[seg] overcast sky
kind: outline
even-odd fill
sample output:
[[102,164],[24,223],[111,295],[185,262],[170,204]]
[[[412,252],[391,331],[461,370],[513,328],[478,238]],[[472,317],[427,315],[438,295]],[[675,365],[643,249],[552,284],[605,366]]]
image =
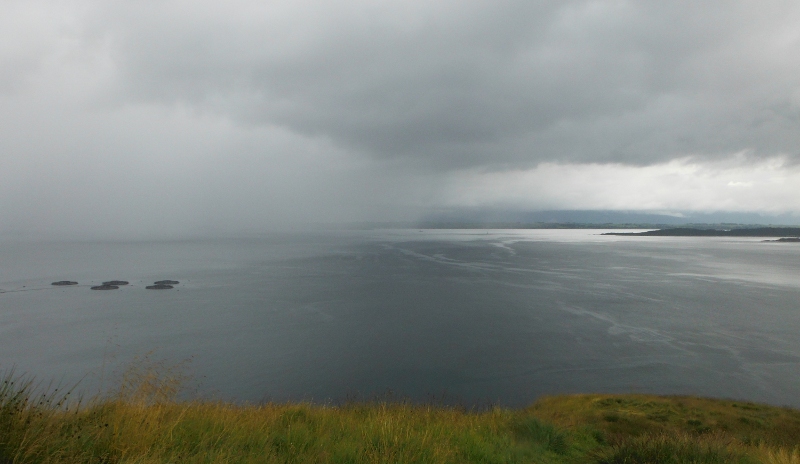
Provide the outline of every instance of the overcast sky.
[[607,209],[651,211],[739,211],[800,214],[800,1],[536,1],[532,0],[452,1],[303,0],[285,1],[4,1],[0,3],[0,233],[182,234],[259,230],[306,222],[411,220],[440,208]]

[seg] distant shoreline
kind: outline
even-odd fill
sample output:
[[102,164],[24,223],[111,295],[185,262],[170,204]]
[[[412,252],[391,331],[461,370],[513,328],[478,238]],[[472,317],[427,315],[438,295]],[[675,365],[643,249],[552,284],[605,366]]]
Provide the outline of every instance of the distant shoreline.
[[800,227],[760,227],[756,228],[724,229],[677,228],[661,229],[642,232],[610,232],[604,233],[601,235],[631,236],[662,236],[685,237],[696,237],[694,236],[706,237],[780,237],[782,241],[792,242],[796,240],[800,241]]

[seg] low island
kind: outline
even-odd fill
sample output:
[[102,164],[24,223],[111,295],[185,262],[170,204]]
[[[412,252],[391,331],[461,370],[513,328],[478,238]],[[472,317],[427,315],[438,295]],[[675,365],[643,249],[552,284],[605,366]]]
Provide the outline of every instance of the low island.
[[678,237],[767,237],[796,238],[800,237],[800,227],[769,227],[747,228],[718,229],[710,228],[695,228],[677,227],[675,228],[668,228],[639,232],[606,232],[601,235],[630,236],[655,236]]

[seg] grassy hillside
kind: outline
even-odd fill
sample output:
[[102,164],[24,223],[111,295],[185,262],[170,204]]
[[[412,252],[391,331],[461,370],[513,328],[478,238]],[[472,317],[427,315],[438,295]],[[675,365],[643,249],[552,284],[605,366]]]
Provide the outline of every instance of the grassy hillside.
[[576,395],[544,398],[525,410],[494,409],[483,412],[469,412],[462,409],[398,403],[359,403],[333,407],[307,404],[237,405],[219,402],[174,400],[175,384],[145,374],[126,384],[112,395],[79,404],[66,393],[54,390],[36,392],[33,383],[9,373],[0,387],[0,463],[86,462],[91,463],[394,463],[411,462],[434,463],[586,463],[730,463],[800,463],[800,411],[743,402],[686,397],[661,397],[638,395]]

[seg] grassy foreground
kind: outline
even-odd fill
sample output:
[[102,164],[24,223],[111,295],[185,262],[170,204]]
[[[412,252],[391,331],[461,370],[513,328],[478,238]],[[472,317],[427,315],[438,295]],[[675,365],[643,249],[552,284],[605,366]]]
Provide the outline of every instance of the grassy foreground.
[[543,398],[523,411],[497,408],[481,413],[455,408],[397,403],[355,403],[336,407],[306,404],[238,405],[220,402],[174,400],[175,384],[145,374],[129,380],[116,393],[81,403],[70,398],[70,392],[37,389],[30,380],[8,373],[0,386],[0,464],[29,463],[392,463],[526,463],[800,463],[800,411],[743,402],[686,397],[662,397],[639,395],[574,395]]

